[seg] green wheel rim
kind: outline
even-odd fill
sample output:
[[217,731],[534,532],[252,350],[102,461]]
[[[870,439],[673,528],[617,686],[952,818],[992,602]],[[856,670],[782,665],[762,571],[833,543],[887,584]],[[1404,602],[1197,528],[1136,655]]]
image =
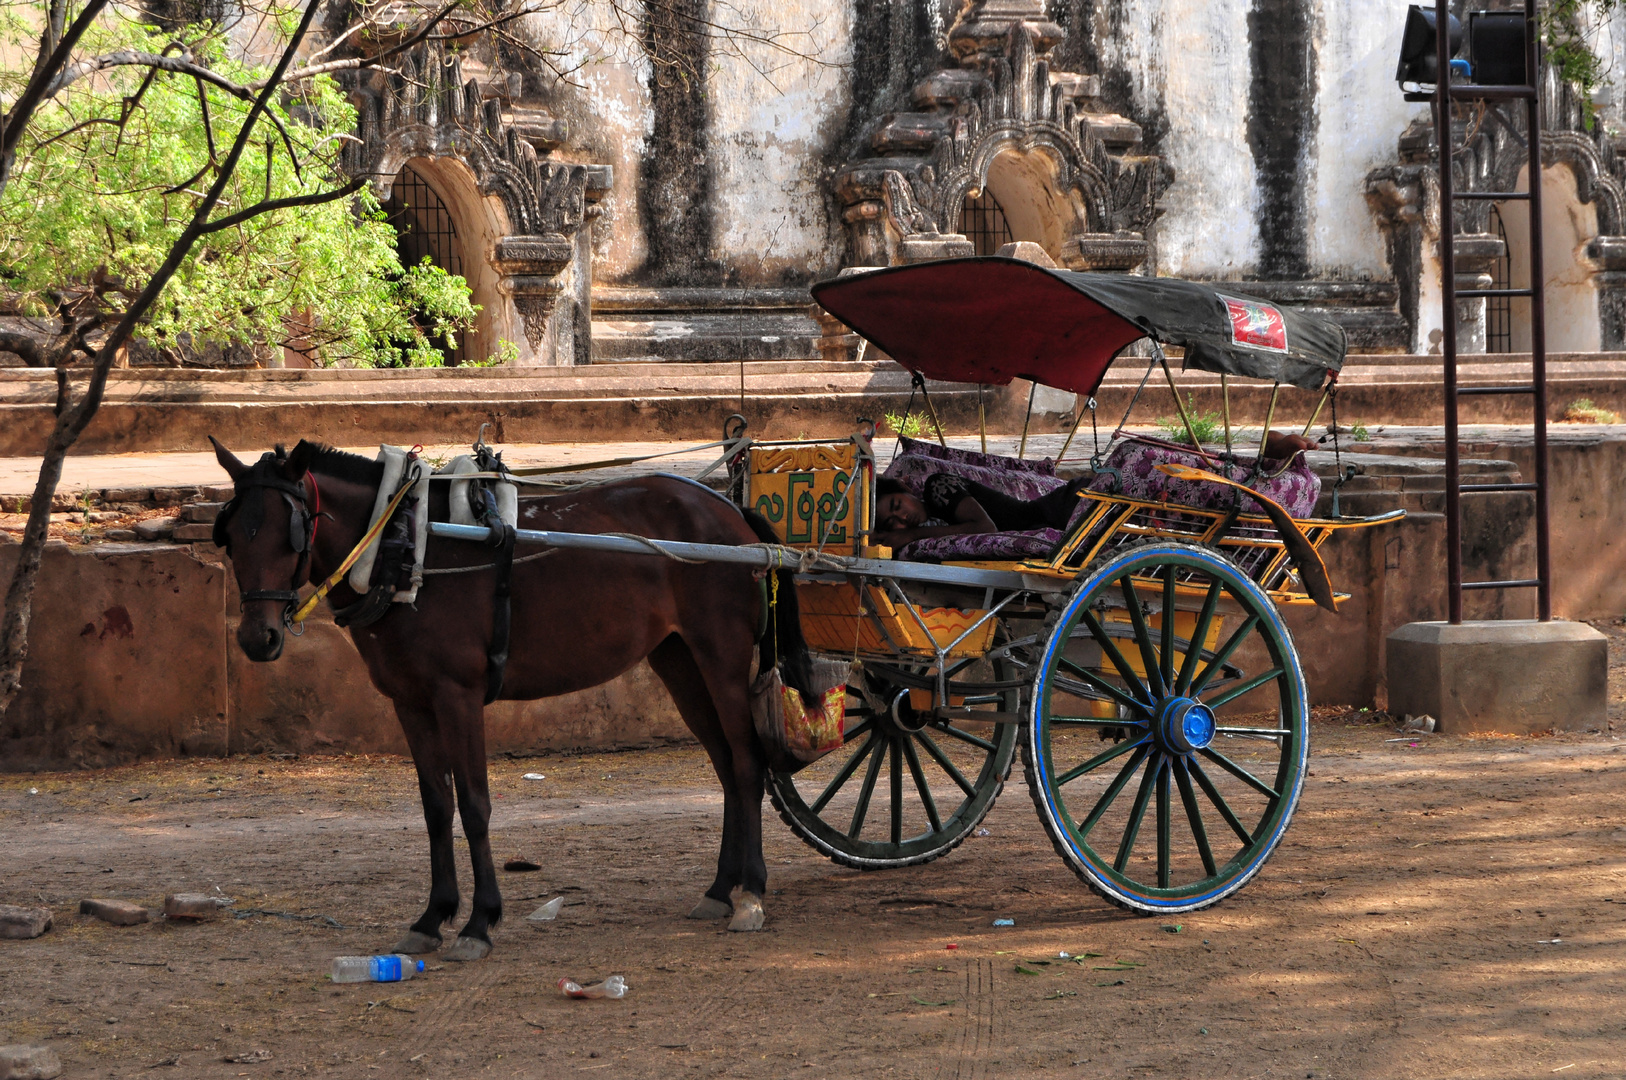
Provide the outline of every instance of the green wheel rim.
[[[1027,754],[1029,790],[1058,852],[1090,886],[1117,904],[1143,912],[1181,912],[1209,906],[1240,889],[1263,866],[1290,824],[1308,761],[1308,707],[1303,675],[1287,627],[1267,594],[1222,555],[1191,544],[1153,541],[1124,549],[1091,569],[1060,612],[1038,658],[1029,715]],[[1188,630],[1198,649],[1176,633],[1186,616]]]
[[[769,793],[783,820],[810,846],[840,864],[861,869],[881,869],[929,862],[958,846],[986,816],[1008,777],[1020,731],[1018,723],[923,722],[906,714],[902,725],[891,708],[877,710],[853,702],[864,699],[849,693],[846,745],[796,773],[773,773],[769,779]],[[966,701],[1008,713],[1018,712],[1020,691],[1014,687],[972,696]],[[869,695],[885,704],[908,691],[878,668]],[[969,661],[950,666],[951,679],[969,669]],[[1006,665],[995,664],[996,680],[1006,679]]]

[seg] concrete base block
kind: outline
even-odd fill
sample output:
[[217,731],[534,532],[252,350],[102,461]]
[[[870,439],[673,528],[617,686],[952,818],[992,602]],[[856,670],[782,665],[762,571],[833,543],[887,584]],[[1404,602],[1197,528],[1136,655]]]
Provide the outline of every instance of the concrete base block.
[[1458,733],[1479,731],[1518,734],[1549,730],[1605,729],[1607,722],[1607,652],[1605,636],[1581,623],[1511,620],[1466,623],[1416,622],[1401,627],[1387,637],[1388,710],[1394,714],[1430,714],[1438,719],[1441,732]]

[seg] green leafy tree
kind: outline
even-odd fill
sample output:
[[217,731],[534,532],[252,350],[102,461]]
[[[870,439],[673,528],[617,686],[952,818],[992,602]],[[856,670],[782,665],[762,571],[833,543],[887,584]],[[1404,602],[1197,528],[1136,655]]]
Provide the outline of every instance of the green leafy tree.
[[[186,227],[199,194],[238,135],[251,106],[223,87],[195,76],[122,65],[76,83],[44,105],[18,146],[0,210],[0,287],[11,310],[48,317],[63,303],[97,293],[109,302],[131,295],[131,284],[147,281]],[[435,342],[467,327],[475,315],[465,281],[430,264],[402,268],[397,258],[394,231],[383,219],[369,188],[361,187],[345,199],[285,208],[211,227],[188,253],[168,287],[144,317],[141,334],[162,349],[189,340],[290,345],[324,363],[366,366],[442,363]],[[220,197],[221,208],[230,209],[355,187],[339,170],[339,149],[356,122],[352,108],[328,77],[305,79],[269,103],[264,119]],[[84,44],[99,53],[159,54],[174,36],[192,42],[191,61],[240,86],[266,74],[227,56],[225,38],[206,27],[187,28],[177,36],[114,16],[93,27]],[[20,91],[21,73],[0,73],[0,93]]]

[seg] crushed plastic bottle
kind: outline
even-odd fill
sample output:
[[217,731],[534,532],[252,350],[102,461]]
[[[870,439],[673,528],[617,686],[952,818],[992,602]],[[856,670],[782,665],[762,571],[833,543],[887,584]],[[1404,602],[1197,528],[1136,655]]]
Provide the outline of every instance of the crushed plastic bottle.
[[333,983],[391,982],[409,979],[425,970],[425,962],[403,954],[390,954],[374,956],[343,956],[333,959],[331,978]]
[[996,927],[1014,927],[1015,923],[1014,919],[1008,918],[997,918],[993,920],[992,925]]
[[602,998],[617,999],[624,997],[627,991],[627,987],[623,975],[612,975],[601,982],[583,986],[570,979],[561,978],[558,983],[563,994],[567,997],[589,999],[598,999]]
[[527,921],[533,922],[551,921],[555,919],[560,912],[564,899],[561,895],[543,905],[527,917]]

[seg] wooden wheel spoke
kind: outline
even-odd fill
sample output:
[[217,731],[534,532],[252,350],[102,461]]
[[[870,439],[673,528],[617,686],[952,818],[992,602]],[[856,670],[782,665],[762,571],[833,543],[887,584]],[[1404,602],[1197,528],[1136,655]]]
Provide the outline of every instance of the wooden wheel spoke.
[[1126,740],[1060,775],[1055,779],[1054,786],[1058,789],[1129,751],[1148,745],[1144,737],[1136,741]]
[[1162,755],[1156,754],[1146,768],[1131,811],[1129,820],[1113,863],[1114,868],[1119,874],[1123,872],[1133,848],[1155,787],[1155,781],[1162,768]]
[[938,810],[928,784],[925,780],[922,767],[912,739],[905,738],[901,743],[905,753],[913,782],[919,794],[933,832],[941,832],[943,827]]
[[1165,564],[1162,594],[1162,612],[1160,618],[1160,677],[1164,688],[1172,688],[1174,684],[1174,671],[1173,666],[1175,631],[1175,587],[1176,583],[1175,568],[1174,564]]
[[931,725],[934,729],[959,740],[976,746],[991,753],[997,749],[992,742],[958,729],[945,722]]
[[810,808],[815,815],[822,811],[876,747],[877,739],[874,735],[870,740],[849,760],[829,783],[819,797]]
[[1204,699],[1204,704],[1215,710],[1257,688],[1283,675],[1285,670],[1279,666],[1232,686],[1210,699]]
[[1142,721],[1119,719],[1107,719],[1092,717],[1079,717],[1050,715],[1047,720],[1054,725],[1084,726],[1102,728],[1122,728],[1144,732],[1148,726]]
[[1184,696],[1189,692],[1214,616],[1222,589],[1222,582],[1216,578],[1210,585],[1192,635],[1188,642],[1186,653],[1176,685],[1175,694]]
[[[861,833],[883,760],[887,755],[887,746],[882,745],[871,755],[864,779],[853,814],[848,832],[849,838],[856,838]],[[872,742],[879,743],[884,741],[878,736]]]
[[1102,693],[1127,708],[1139,713],[1145,713],[1147,709],[1144,703],[1137,700],[1092,672],[1063,657],[1059,663],[1070,671],[1088,686]]
[[1207,876],[1214,877],[1219,872],[1208,841],[1204,824],[1184,759],[1176,759],[1173,766],[1187,818]]
[[1237,649],[1260,621],[1258,615],[1250,615],[1237,629],[1194,681],[1187,696],[1199,697],[1214,675],[1218,673]]
[[1157,809],[1157,866],[1158,888],[1169,889],[1171,872],[1170,868],[1172,839],[1171,804],[1169,778],[1170,767],[1165,760],[1163,767],[1158,768],[1156,789]]
[[1187,766],[1191,774],[1227,823],[1233,830],[1244,845],[1252,844],[1252,835],[1236,816],[1199,763],[1194,759],[1188,759]]
[[902,838],[903,784],[902,781],[902,754],[899,744],[901,739],[893,739],[889,749],[890,773],[890,842],[895,845],[900,843]]
[[1272,800],[1280,799],[1280,794],[1234,762],[1210,748],[1204,748],[1199,752],[1205,757],[1214,762],[1256,791]]
[[1078,827],[1077,831],[1081,838],[1086,838],[1113,803],[1151,750],[1151,743],[1143,742],[1138,745],[1133,756],[1124,766],[1112,783],[1102,795],[1090,813]]
[[1142,697],[1145,702],[1150,702],[1151,696],[1145,685],[1124,657],[1114,641],[1095,617],[1093,613],[1086,609],[1081,613],[1081,618],[1102,651],[1134,694]]
[[969,798],[974,797],[977,791],[955,765],[923,730],[915,734],[932,758]]
[[1165,696],[1165,688],[1161,678],[1161,669],[1151,638],[1149,629],[1131,575],[1126,572],[1119,580],[1120,585],[1141,654],[1151,698],[1155,700]]
[[865,719],[860,723],[851,728],[845,730],[843,736],[843,744],[849,743],[867,732],[874,726],[875,718],[874,713],[864,713]]

